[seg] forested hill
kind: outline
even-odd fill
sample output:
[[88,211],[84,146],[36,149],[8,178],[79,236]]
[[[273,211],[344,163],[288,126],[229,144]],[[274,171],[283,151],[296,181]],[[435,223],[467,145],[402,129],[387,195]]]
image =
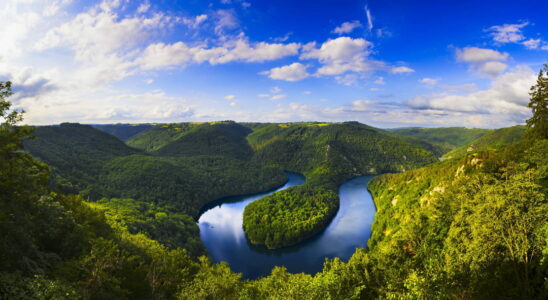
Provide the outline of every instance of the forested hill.
[[493,131],[492,129],[469,128],[459,127],[450,127],[446,128],[406,128],[390,129],[387,131],[391,132],[409,137],[413,140],[423,141],[433,146],[429,149],[440,156],[458,147],[464,146],[477,139]]
[[47,163],[53,168],[56,184],[63,186],[63,190],[73,193],[78,193],[89,187],[89,183],[96,181],[100,174],[103,166],[109,161],[117,157],[127,156],[140,152],[126,145],[116,137],[88,126],[75,123],[64,123],[58,126],[42,126],[34,128],[34,138],[24,140],[24,148],[41,160]]
[[372,229],[373,233],[368,245],[371,250],[368,255],[383,285],[378,287],[381,298],[399,297],[406,298],[444,298],[448,295],[460,295],[456,298],[481,299],[545,299],[547,266],[546,262],[547,246],[546,225],[548,221],[548,205],[546,198],[548,183],[546,168],[548,164],[548,143],[546,139],[522,139],[518,142],[496,151],[489,147],[484,150],[472,150],[463,158],[444,161],[428,167],[399,174],[388,174],[374,178],[369,185],[378,209]]
[[[51,166],[55,170],[54,183],[66,192],[79,193],[93,200],[104,198],[130,198],[162,207],[177,213],[184,213],[196,218],[201,207],[211,201],[225,196],[256,192],[269,189],[281,184],[285,178],[284,169],[304,173],[309,180],[306,186],[293,188],[283,194],[294,199],[306,209],[319,205],[323,206],[314,222],[298,230],[290,223],[306,215],[295,215],[283,222],[286,233],[284,239],[273,241],[270,246],[275,247],[295,243],[320,231],[330,220],[338,208],[337,186],[345,180],[355,175],[408,170],[436,161],[436,156],[430,152],[391,135],[382,130],[354,122],[341,123],[241,124],[230,121],[217,122],[157,124],[130,138],[126,145],[112,136],[86,125],[68,124],[57,126],[37,127],[36,138],[25,142],[25,148]],[[277,207],[285,202],[283,197],[276,197],[275,210],[283,214],[293,211],[288,207]],[[116,124],[108,127],[110,132],[124,132],[128,130],[128,125]],[[256,214],[265,214],[258,204]],[[260,243],[268,237],[252,239]],[[325,202],[316,202],[321,197]],[[273,220],[278,217],[272,213]]]
[[[210,201],[229,195],[251,193],[269,189],[282,184],[286,177],[280,168],[268,167],[233,158],[231,154],[212,156],[206,144],[213,131],[216,137],[228,143],[245,143],[244,149],[235,149],[235,153],[247,153],[251,151],[245,140],[245,134],[251,130],[236,124],[221,124],[213,126],[197,126],[187,131],[191,134],[204,133],[202,138],[196,137],[196,145],[190,145],[191,139],[186,142],[186,152],[174,155],[149,154],[141,150],[130,147],[111,135],[87,125],[65,123],[58,126],[35,127],[34,138],[25,140],[24,148],[32,154],[52,167],[54,174],[53,183],[62,191],[81,194],[94,200],[102,198],[132,198],[165,207],[196,217],[201,207]],[[158,132],[154,126],[150,131]],[[181,145],[175,140],[175,145]],[[196,155],[189,155],[194,151]]]
[[516,142],[522,139],[526,130],[526,126],[518,125],[512,127],[497,129],[463,146],[457,148],[443,155],[444,158],[460,158],[465,156],[466,154],[476,152],[480,150],[496,150]]
[[404,171],[422,166],[437,161],[436,156],[432,153],[391,135],[381,130],[355,122],[343,123],[301,123],[273,124],[259,128],[247,137],[255,153],[253,160],[268,165],[281,166],[285,169],[305,173],[308,182],[302,186],[293,187],[281,192],[256,201],[246,207],[244,213],[244,229],[252,243],[265,245],[270,248],[275,248],[294,244],[314,235],[322,230],[335,214],[339,206],[339,201],[337,193],[338,187],[343,181],[357,175]]
[[247,159],[251,157],[252,151],[247,143],[245,137],[253,130],[231,121],[224,122],[184,123],[159,124],[148,130],[134,137],[127,142],[130,146],[161,156],[185,156],[208,155],[219,155],[232,157],[240,159]]
[[336,186],[349,177],[364,174],[371,174],[402,171],[419,167],[437,161],[436,156],[430,152],[391,135],[382,130],[356,122],[346,122],[342,123],[295,123],[273,124],[259,128],[249,135],[247,139],[255,152],[254,160],[269,164],[280,165],[289,170],[305,173],[310,181],[329,179]]
[[123,141],[126,141],[132,137],[152,127],[152,124],[92,124],[91,126],[100,130],[108,133],[118,138]]

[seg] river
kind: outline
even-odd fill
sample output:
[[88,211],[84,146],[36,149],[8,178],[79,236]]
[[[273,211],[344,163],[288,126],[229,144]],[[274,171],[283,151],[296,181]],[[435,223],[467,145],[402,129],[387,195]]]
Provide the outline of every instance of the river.
[[371,227],[376,209],[371,195],[366,187],[373,176],[369,175],[357,177],[344,182],[339,188],[340,208],[336,215],[324,231],[312,238],[296,245],[279,249],[269,250],[262,246],[252,245],[248,242],[242,227],[243,213],[245,206],[251,202],[280,190],[305,183],[305,178],[300,174],[288,172],[288,180],[285,185],[274,190],[252,195],[228,197],[215,201],[215,205],[210,205],[199,218],[200,236],[214,262],[227,261],[234,272],[242,272],[245,279],[252,279],[269,275],[274,266],[285,266],[289,272],[296,273],[302,272],[312,274],[321,271],[326,258],[338,257],[344,261],[348,260],[357,248],[365,247],[371,233]]

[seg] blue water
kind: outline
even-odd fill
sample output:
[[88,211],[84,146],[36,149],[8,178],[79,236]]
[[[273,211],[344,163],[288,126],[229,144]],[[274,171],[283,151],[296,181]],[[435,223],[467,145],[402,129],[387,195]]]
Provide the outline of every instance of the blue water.
[[252,279],[269,275],[274,266],[285,266],[289,272],[296,273],[302,272],[313,274],[321,271],[326,258],[338,257],[344,261],[348,260],[357,248],[364,248],[371,234],[371,227],[376,209],[371,195],[366,188],[368,183],[373,176],[369,175],[357,177],[347,181],[339,187],[340,207],[337,214],[324,231],[313,238],[294,246],[272,250],[267,249],[263,246],[252,245],[248,242],[242,227],[243,213],[245,206],[251,202],[280,190],[293,186],[302,184],[306,181],[302,175],[295,173],[288,173],[289,180],[284,186],[272,191],[251,195],[224,198],[218,201],[218,205],[210,208],[203,213],[199,219],[200,236],[214,262],[227,261],[233,271],[243,273],[244,278]]

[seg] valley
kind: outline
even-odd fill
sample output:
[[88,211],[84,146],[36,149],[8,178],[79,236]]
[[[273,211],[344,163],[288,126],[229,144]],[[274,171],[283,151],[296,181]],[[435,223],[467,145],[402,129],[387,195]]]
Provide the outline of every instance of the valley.
[[[540,297],[545,268],[542,251],[545,239],[542,229],[548,214],[546,199],[546,132],[522,126],[490,130],[456,128],[383,130],[356,122],[241,123],[226,121],[217,122],[92,126],[73,123],[33,127],[10,127],[10,148],[2,147],[2,193],[13,202],[2,201],[2,232],[9,247],[1,247],[0,293],[4,295],[47,293],[55,298],[130,298],[137,299],[181,297],[248,298],[304,298],[416,298],[464,293],[480,298],[503,294],[509,297]],[[47,274],[35,278],[28,274]]]

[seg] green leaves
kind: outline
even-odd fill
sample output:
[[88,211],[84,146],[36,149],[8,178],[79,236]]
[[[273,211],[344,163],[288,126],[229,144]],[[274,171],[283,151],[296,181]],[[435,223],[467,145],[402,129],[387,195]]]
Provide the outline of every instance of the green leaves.
[[252,243],[257,244],[263,244],[270,248],[277,248],[294,244],[312,236],[322,230],[335,214],[338,208],[338,196],[334,191],[319,187],[312,187],[307,185],[290,188],[273,194],[258,200],[251,203],[245,208],[243,224],[245,232]]

